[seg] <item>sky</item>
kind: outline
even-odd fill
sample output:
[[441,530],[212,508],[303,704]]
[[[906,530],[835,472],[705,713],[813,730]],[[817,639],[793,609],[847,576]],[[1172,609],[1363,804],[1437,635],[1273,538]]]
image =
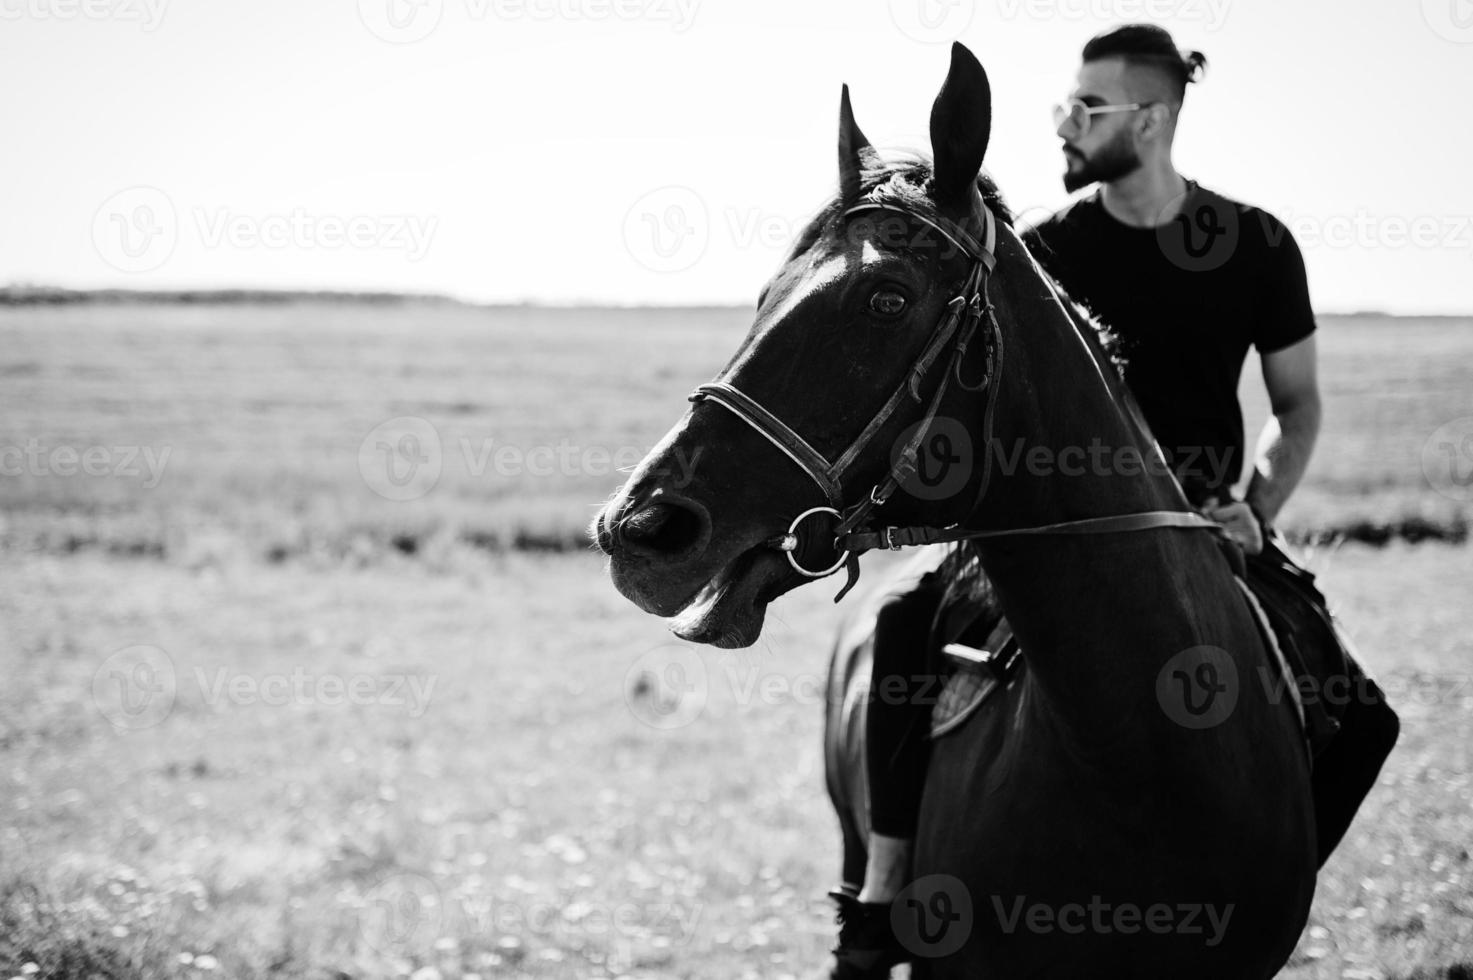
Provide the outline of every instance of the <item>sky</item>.
[[876,146],[928,150],[927,117],[956,38],[974,50],[990,75],[995,110],[987,166],[1016,212],[1037,217],[1067,202],[1049,107],[1069,92],[1082,42],[1112,23],[1153,20],[1210,59],[1206,79],[1188,92],[1176,144],[1177,168],[1206,187],[1268,209],[1286,222],[1304,250],[1314,303],[1321,312],[1473,313],[1473,0],[524,0],[0,0],[0,214],[0,282],[80,287],[349,289],[436,292],[476,301],[623,304],[752,303],[798,229],[835,190],[839,84],[849,83],[859,123]]

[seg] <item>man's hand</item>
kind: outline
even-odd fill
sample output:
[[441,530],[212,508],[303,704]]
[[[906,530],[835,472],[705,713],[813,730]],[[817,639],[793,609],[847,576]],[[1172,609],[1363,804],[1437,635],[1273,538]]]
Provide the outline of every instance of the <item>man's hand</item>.
[[1257,517],[1246,502],[1235,501],[1224,504],[1208,504],[1203,512],[1205,516],[1223,525],[1229,536],[1243,547],[1246,554],[1257,555],[1262,552],[1264,543],[1263,530]]

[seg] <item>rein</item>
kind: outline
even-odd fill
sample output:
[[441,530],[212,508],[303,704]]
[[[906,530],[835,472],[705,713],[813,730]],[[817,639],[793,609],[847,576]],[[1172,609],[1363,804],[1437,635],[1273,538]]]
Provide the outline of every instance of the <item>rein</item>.
[[[950,300],[928,343],[890,397],[833,463],[773,413],[729,382],[717,380],[698,386],[688,399],[693,402],[711,401],[723,407],[760,434],[800,467],[822,491],[829,505],[810,508],[797,515],[784,534],[775,535],[765,543],[784,552],[794,570],[808,578],[823,578],[847,566],[849,578],[834,600],[839,601],[858,582],[858,555],[877,549],[1016,536],[1071,535],[1130,532],[1161,528],[1188,528],[1223,532],[1220,525],[1192,511],[1160,510],[1075,520],[1031,527],[976,531],[959,526],[871,526],[872,515],[917,471],[919,451],[952,381],[968,392],[988,390],[983,420],[985,446],[990,444],[1003,350],[1002,334],[986,289],[996,265],[996,218],[990,208],[980,207],[984,235],[980,241],[958,226],[947,227],[908,210],[880,203],[864,203],[846,209],[840,218],[871,211],[890,211],[931,227],[974,261],[959,293]],[[950,354],[942,377],[926,406],[924,414],[884,478],[860,502],[845,506],[842,480],[864,449],[907,399],[922,404],[921,382],[949,346]],[[962,379],[961,365],[979,324],[986,321],[986,367],[981,381],[970,385]],[[807,568],[798,557],[822,543],[821,532],[804,526],[820,516],[835,522],[828,545],[837,558],[824,568]],[[980,504],[991,480],[992,454],[988,451],[976,500]]]

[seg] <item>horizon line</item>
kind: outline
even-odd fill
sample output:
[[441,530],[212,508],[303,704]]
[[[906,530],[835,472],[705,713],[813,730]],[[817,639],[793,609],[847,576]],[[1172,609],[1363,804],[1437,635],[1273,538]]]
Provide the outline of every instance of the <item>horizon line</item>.
[[[679,302],[629,302],[593,299],[549,300],[534,297],[511,300],[476,300],[448,293],[387,290],[281,288],[273,287],[146,288],[109,287],[85,288],[24,284],[0,286],[0,306],[80,305],[89,303],[232,304],[304,302],[340,302],[389,305],[400,304],[452,305],[468,308],[491,309],[608,310],[732,310],[751,309],[751,303],[717,301]],[[1381,309],[1334,310],[1317,308],[1314,315],[1341,318],[1447,319],[1473,319],[1473,310],[1458,312],[1397,312]]]

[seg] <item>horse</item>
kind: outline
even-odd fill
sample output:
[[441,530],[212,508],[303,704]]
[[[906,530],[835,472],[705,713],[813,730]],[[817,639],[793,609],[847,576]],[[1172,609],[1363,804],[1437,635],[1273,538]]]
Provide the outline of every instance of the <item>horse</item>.
[[[591,530],[619,592],[688,641],[735,649],[758,639],[769,603],[788,591],[843,569],[856,576],[859,551],[949,541],[971,548],[1025,653],[1026,668],[931,750],[911,875],[932,889],[909,897],[929,954],[916,960],[917,977],[1270,977],[1288,960],[1309,913],[1317,869],[1310,766],[1294,703],[1251,679],[1273,654],[1211,524],[1192,512],[1139,417],[1096,331],[1043,272],[1012,228],[996,185],[982,168],[991,133],[991,91],[985,69],[958,43],[930,116],[931,159],[885,160],[862,134],[845,86],[840,94],[839,191],[805,227],[760,295],[751,330],[714,381],[698,387],[687,410],[597,515]],[[974,448],[945,493],[914,490],[926,438],[942,429],[967,435]],[[868,671],[861,656],[835,659],[829,713],[855,699]],[[1171,709],[1172,680],[1207,683],[1197,696],[1218,700],[1207,724]],[[853,793],[840,795],[847,853],[862,855]],[[942,943],[929,926],[967,920]],[[676,464],[700,458],[694,473]]]

